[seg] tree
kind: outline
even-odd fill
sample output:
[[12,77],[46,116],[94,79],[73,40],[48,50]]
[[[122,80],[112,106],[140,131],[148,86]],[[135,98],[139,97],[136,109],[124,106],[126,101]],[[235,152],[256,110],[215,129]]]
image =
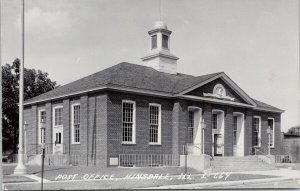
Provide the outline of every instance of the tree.
[[[3,151],[12,150],[15,154],[17,150],[19,119],[19,109],[18,105],[19,99],[19,80],[20,60],[16,58],[12,64],[12,65],[7,64],[4,66],[2,66],[2,88],[3,92],[2,99],[3,116],[2,120],[3,128]],[[36,96],[51,90],[55,88],[56,82],[51,80],[48,76],[48,73],[33,69],[28,69],[24,68],[24,98],[25,100]]]
[[286,134],[287,135],[300,136],[300,126],[294,126],[296,127],[291,127]]

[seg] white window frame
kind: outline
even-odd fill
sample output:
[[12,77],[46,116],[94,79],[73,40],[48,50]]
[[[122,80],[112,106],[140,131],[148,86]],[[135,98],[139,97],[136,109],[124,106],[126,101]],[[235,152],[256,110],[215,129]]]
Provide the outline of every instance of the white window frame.
[[[187,139],[188,144],[194,144],[194,140],[195,134],[194,136],[195,121],[195,110],[194,110],[190,108],[188,110],[188,141]],[[190,112],[193,112],[193,127],[190,126]],[[190,132],[192,132],[192,137],[190,137]]]
[[[151,34],[150,41],[150,49],[153,50],[158,49],[158,34],[153,34],[152,36]],[[155,35],[156,37],[156,46],[157,47],[153,48],[153,44],[152,39]]]
[[52,114],[53,120],[52,119],[53,125],[53,127],[62,127],[63,125],[63,110],[62,113],[62,124],[60,125],[55,125],[55,110],[61,108],[63,109],[63,106],[56,106],[54,107],[53,108],[53,116]]
[[[80,106],[80,103],[75,103],[71,105],[71,144],[80,144],[80,141],[78,142],[75,142],[75,136],[74,132],[75,134],[74,119],[74,107],[76,106]],[[81,134],[81,121],[80,119],[79,129],[79,136],[82,135]],[[81,119],[81,106],[80,108],[80,117]],[[81,139],[80,136],[79,139],[79,140]]]
[[[169,44],[170,36],[166,34],[162,33],[161,37],[162,45],[161,44],[162,48],[162,49],[169,50],[170,46],[169,48]],[[166,36],[167,38],[167,47],[163,47],[163,37]]]
[[269,137],[268,140],[268,147],[271,148],[275,148],[275,119],[272,117],[268,117],[267,126],[268,129],[269,127],[268,122],[270,118],[273,122],[273,131],[272,136],[273,140],[272,138],[273,143],[272,141],[272,146],[269,146]]
[[41,135],[41,127],[42,129],[41,122],[41,112],[46,112],[46,110],[45,109],[41,109],[39,110],[38,111],[38,144],[41,145],[42,144],[41,140],[42,142]]
[[[122,116],[121,114],[122,124],[121,126],[122,130],[122,134],[121,138],[122,144],[136,144],[136,102],[131,100],[122,100]],[[132,131],[132,141],[123,141],[123,103],[129,103],[133,104],[133,118],[132,122],[133,120]]]
[[258,142],[259,144],[258,145],[254,145],[254,147],[261,147],[261,117],[259,116],[253,116],[253,118],[255,118],[259,120],[259,129],[258,138]]
[[[158,107],[159,111],[158,122],[158,142],[150,142],[149,140],[149,144],[152,145],[161,145],[161,104],[154,103],[150,103],[149,106],[149,115],[150,113],[150,106],[154,106]],[[149,116],[149,130],[150,128],[150,114]],[[149,135],[150,137],[150,133],[149,131]]]

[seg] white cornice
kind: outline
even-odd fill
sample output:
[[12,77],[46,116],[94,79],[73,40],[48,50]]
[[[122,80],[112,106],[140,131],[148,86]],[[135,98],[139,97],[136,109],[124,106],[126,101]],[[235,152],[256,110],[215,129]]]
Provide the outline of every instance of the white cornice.
[[174,55],[170,53],[160,52],[153,52],[155,53],[150,53],[150,54],[146,56],[141,58],[143,61],[149,60],[149,59],[157,57],[162,57],[171,59],[176,60],[180,59]]
[[118,86],[112,85],[114,86],[104,86],[96,88],[89,89],[82,91],[80,91],[63,95],[45,99],[38,100],[36,101],[27,102],[23,105],[25,106],[48,101],[66,98],[72,96],[76,96],[88,93],[97,91],[110,90],[120,91],[122,92],[137,93],[147,95],[156,95],[156,96],[172,98],[172,94],[167,93],[163,93],[156,91],[147,90],[135,88],[130,88]]
[[24,106],[32,105],[38,103],[60,99],[68,98],[69,97],[78,96],[84,94],[97,91],[112,90],[116,91],[132,93],[136,93],[142,95],[150,95],[167,98],[171,99],[176,98],[181,98],[191,100],[202,101],[212,103],[227,105],[238,106],[242,107],[251,108],[254,110],[259,111],[265,111],[277,113],[283,113],[284,111],[285,110],[280,110],[266,109],[256,108],[255,106],[241,103],[234,102],[223,100],[219,100],[211,98],[206,98],[188,95],[173,95],[169,93],[164,93],[156,91],[140,89],[138,88],[132,88],[117,86],[101,86],[103,87],[94,88],[82,91],[80,91],[60,96],[56,96],[51,98],[28,102],[25,103]]
[[276,109],[278,110],[274,109],[270,109],[258,108],[253,108],[253,110],[258,111],[269,112],[280,113],[284,113],[285,111],[286,110]]
[[221,104],[226,105],[230,105],[243,107],[250,108],[254,108],[255,106],[247,104],[246,104],[235,102],[225,100],[221,100],[209,98],[200,97],[196,96],[186,95],[179,95],[176,97],[180,98],[192,100],[203,101],[213,103]]

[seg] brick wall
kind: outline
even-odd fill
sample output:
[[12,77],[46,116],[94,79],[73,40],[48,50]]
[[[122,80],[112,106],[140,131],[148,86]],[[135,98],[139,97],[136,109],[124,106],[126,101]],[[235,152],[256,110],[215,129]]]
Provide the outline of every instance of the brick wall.
[[63,106],[63,111],[62,115],[63,121],[63,143],[65,146],[65,153],[68,154],[70,153],[70,121],[70,101],[69,99],[65,99],[62,104]]
[[84,95],[80,97],[80,100],[75,100],[74,103],[80,103],[80,145],[76,145],[78,146],[77,148],[82,155],[87,155],[88,153],[88,121],[89,111],[88,109],[89,105],[88,100],[88,96],[86,95]]
[[[108,129],[107,133],[108,137],[107,142],[108,157],[116,157],[120,154],[147,153],[152,154],[172,154],[172,114],[173,106],[172,101],[166,99],[137,95],[123,93],[109,92],[108,95],[108,106],[107,104],[108,112],[108,123],[107,121]],[[122,99],[127,100],[131,100],[136,102],[136,144],[128,145],[122,144]],[[161,141],[162,145],[149,145],[149,103],[157,103],[161,104],[161,108],[162,114],[161,119],[161,133],[162,137]]]
[[108,111],[107,106],[107,95],[105,94],[99,94],[95,95],[89,96],[88,101],[88,127],[87,132],[88,136],[87,147],[88,157],[88,162],[100,166],[107,166],[107,115]]
[[47,102],[45,106],[46,114],[46,122],[45,126],[46,126],[45,128],[46,138],[45,142],[50,144],[48,148],[49,149],[49,153],[53,153],[53,145],[50,143],[53,143],[52,138],[53,131],[51,130],[53,129],[52,126],[52,104],[53,103],[49,102],[48,103]]
[[280,122],[281,124],[281,118],[280,114],[276,113],[272,113],[255,111],[254,110],[253,115],[261,116],[261,148],[267,148],[268,146],[268,136],[267,132],[268,124],[268,119],[269,117],[274,118],[275,122],[275,127],[274,144],[275,148],[271,148],[270,150],[271,154],[275,155],[276,154],[281,154],[281,127]]
[[233,124],[234,126],[233,117],[233,108],[231,107],[226,107],[225,115],[225,119],[224,136],[224,156],[233,156]]
[[204,150],[205,154],[212,155],[212,141],[213,143],[212,136],[212,105],[207,103],[204,103],[203,111],[203,115],[204,121],[206,125],[206,129],[204,131]]
[[184,146],[187,142],[187,135],[188,115],[188,107],[186,102],[182,101],[176,100],[173,105],[172,118],[172,129],[171,133],[172,137],[172,154],[183,154],[183,144]]
[[37,125],[36,127],[37,121],[36,123],[37,118],[33,116],[35,116],[37,112],[37,106],[34,106],[30,107],[25,107],[24,110],[24,123],[26,122],[28,125],[26,129],[25,140],[23,141],[26,141],[25,144],[26,153],[30,154],[34,154],[37,153],[37,146],[36,148],[37,140]]
[[[268,116],[275,118],[275,148],[270,150],[272,154],[280,154],[280,124],[280,114],[254,111],[247,109],[194,101],[178,100],[125,93],[115,92],[108,92],[106,93],[100,93],[62,100],[57,102],[49,102],[44,105],[26,107],[24,111],[24,119],[29,124],[26,136],[27,142],[27,150],[34,148],[28,145],[33,144],[37,144],[38,136],[38,111],[41,109],[46,109],[46,143],[53,143],[52,136],[52,110],[54,106],[63,105],[63,125],[64,131],[63,140],[66,145],[66,153],[86,155],[85,163],[90,163],[95,161],[96,165],[108,166],[109,157],[118,157],[118,154],[142,153],[153,154],[182,154],[183,148],[187,141],[188,109],[189,106],[195,106],[201,108],[203,113],[203,117],[206,127],[204,134],[204,150],[206,154],[212,155],[212,145],[213,141],[212,134],[212,109],[218,109],[224,111],[225,122],[224,137],[224,156],[233,156],[233,112],[240,112],[245,114],[245,139],[244,150],[246,156],[253,142],[252,137],[253,130],[252,123],[253,115],[257,115],[261,116],[262,122],[262,148],[267,146],[268,137],[266,133]],[[126,145],[122,144],[122,100],[131,100],[136,102],[136,144],[130,145]],[[161,137],[162,145],[149,145],[149,103],[157,103],[161,104]],[[71,106],[75,103],[80,103],[81,109],[81,135],[80,140],[81,144],[71,144]],[[52,146],[49,150],[52,151]],[[33,152],[38,152],[33,149]]]

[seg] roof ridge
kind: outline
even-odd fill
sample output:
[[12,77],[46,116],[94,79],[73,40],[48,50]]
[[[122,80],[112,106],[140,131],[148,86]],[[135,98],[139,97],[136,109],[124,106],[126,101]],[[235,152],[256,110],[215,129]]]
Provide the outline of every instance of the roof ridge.
[[[197,76],[190,77],[188,78],[192,78],[196,79],[200,77],[210,76],[212,76],[207,79],[205,80],[207,80],[218,75],[222,73],[225,73],[223,72],[215,72],[217,73],[213,73]],[[191,83],[193,84],[189,86],[182,90],[180,91],[182,92],[194,86],[200,82],[198,81],[194,82],[196,83]],[[186,78],[182,79],[181,79],[178,81],[185,80],[186,80]],[[173,86],[175,87],[177,84],[177,83]]]

